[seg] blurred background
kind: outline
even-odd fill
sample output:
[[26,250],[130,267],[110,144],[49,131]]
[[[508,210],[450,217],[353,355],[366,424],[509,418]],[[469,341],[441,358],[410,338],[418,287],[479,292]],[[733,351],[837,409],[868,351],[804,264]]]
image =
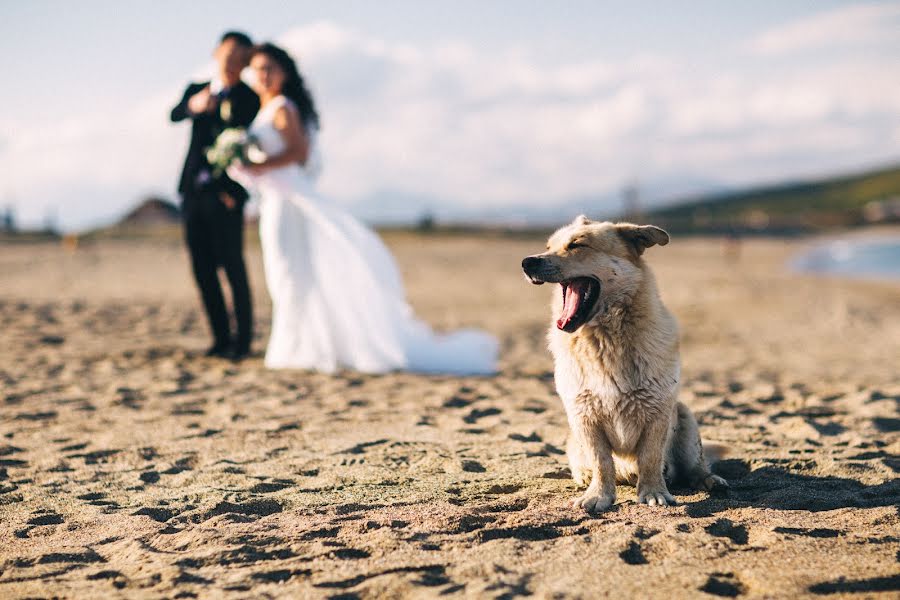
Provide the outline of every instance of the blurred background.
[[[0,407],[0,597],[93,596],[128,588],[127,597],[225,597],[228,593],[277,597],[562,597],[614,587],[624,596],[688,597],[687,589],[723,597],[898,596],[897,508],[900,486],[900,2],[793,0],[642,2],[583,0],[0,1]],[[188,82],[213,75],[212,52],[223,32],[235,28],[284,46],[295,56],[319,107],[324,170],[319,185],[324,196],[378,227],[402,271],[404,295],[417,317],[440,333],[473,327],[496,336],[501,346],[498,375],[490,377],[269,370],[262,359],[272,328],[272,306],[252,211],[248,211],[246,255],[255,323],[250,359],[237,363],[203,356],[211,338],[182,235],[176,186],[189,138],[189,125],[168,121]],[[680,331],[680,398],[697,415],[704,439],[731,450],[718,472],[733,483],[729,497],[685,496],[682,508],[654,515],[623,490],[621,504],[598,520],[575,514],[564,449],[568,428],[547,350],[548,300],[560,287],[529,285],[522,276],[521,259],[543,249],[548,231],[578,215],[659,224],[672,233],[672,243],[645,253]],[[352,323],[355,316],[323,309],[307,328],[314,337],[335,316]]]
[[900,3],[819,1],[731,3],[704,1],[668,5],[578,1],[557,4],[525,0],[489,2],[243,2],[226,0],[190,3],[38,2],[0,4],[6,83],[0,101],[0,205],[6,230],[41,229],[76,233],[115,223],[152,198],[139,213],[168,218],[189,129],[168,123],[167,114],[188,82],[212,74],[211,52],[223,30],[240,28],[257,40],[275,40],[296,56],[320,107],[325,169],[319,185],[323,193],[373,224],[483,224],[518,227],[555,225],[582,211],[596,217],[652,218],[674,230],[791,232],[894,220],[900,211]]

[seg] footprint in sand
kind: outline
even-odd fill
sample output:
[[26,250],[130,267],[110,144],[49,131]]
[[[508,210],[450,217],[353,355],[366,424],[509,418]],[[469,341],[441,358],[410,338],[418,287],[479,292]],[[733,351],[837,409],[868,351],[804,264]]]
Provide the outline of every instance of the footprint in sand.
[[443,408],[463,408],[469,406],[473,401],[459,396],[453,396],[442,403]]
[[249,490],[249,492],[259,494],[265,494],[277,492],[294,486],[295,482],[291,480],[279,479],[269,482],[261,482],[252,486]]
[[739,524],[735,524],[728,519],[723,518],[716,521],[709,526],[705,527],[705,531],[709,534],[716,537],[726,537],[736,544],[743,545],[748,543],[748,532],[746,526]]
[[111,584],[117,589],[122,589],[127,586],[127,579],[121,572],[114,570],[103,570],[89,575],[85,578],[90,581],[106,580],[110,580]]
[[619,557],[627,564],[632,565],[643,565],[649,562],[644,555],[640,541],[648,540],[659,533],[659,530],[653,529],[645,529],[639,526],[634,533],[634,539],[630,541],[627,547],[619,553]]
[[477,461],[473,460],[461,460],[461,467],[462,471],[466,472],[475,473],[481,473],[486,472],[486,468],[482,464]]
[[513,433],[508,435],[508,438],[517,441],[525,443],[534,443],[541,442],[544,440],[535,432],[533,432],[527,436],[520,434]]
[[84,453],[79,453],[68,455],[65,458],[83,458],[85,465],[92,465],[108,463],[110,458],[120,453],[122,451],[114,448],[110,450],[100,450]]
[[312,575],[312,570],[308,569],[296,569],[292,570],[286,569],[266,571],[253,573],[249,576],[255,581],[269,583],[284,583],[296,577],[301,577],[305,578]]
[[300,536],[300,539],[308,541],[318,539],[328,539],[335,538],[339,535],[340,529],[339,527],[325,527],[309,531]]
[[131,514],[134,516],[147,516],[158,522],[163,523],[180,513],[177,510],[160,507],[144,507]]
[[142,472],[139,477],[141,481],[147,484],[154,484],[160,481],[160,475],[157,471],[149,470],[151,471]]
[[472,409],[463,419],[464,422],[468,424],[474,424],[479,420],[486,417],[501,414],[502,410],[494,407],[490,407],[485,409]]
[[628,565],[641,565],[648,564],[648,562],[644,555],[641,547],[639,543],[633,540],[632,540],[624,550],[619,553],[619,557]]
[[60,524],[64,523],[64,519],[61,515],[54,513],[46,513],[34,517],[28,520],[26,524],[33,526],[44,526]]
[[198,462],[196,456],[192,455],[189,455],[176,460],[172,467],[162,472],[165,475],[173,475],[181,473],[181,472],[193,470]]
[[715,596],[724,597],[736,597],[745,593],[746,588],[742,582],[732,573],[712,573],[708,578],[704,585],[699,588],[702,591]]
[[272,499],[264,499],[260,498],[241,503],[234,503],[226,501],[221,502],[198,518],[202,521],[208,520],[216,516],[223,515],[238,515],[250,517],[253,520],[284,511],[284,506],[282,503]]
[[772,530],[777,533],[781,533],[791,535],[797,535],[806,537],[821,538],[833,538],[845,535],[843,531],[825,528],[817,528],[813,529],[786,527],[776,527]]

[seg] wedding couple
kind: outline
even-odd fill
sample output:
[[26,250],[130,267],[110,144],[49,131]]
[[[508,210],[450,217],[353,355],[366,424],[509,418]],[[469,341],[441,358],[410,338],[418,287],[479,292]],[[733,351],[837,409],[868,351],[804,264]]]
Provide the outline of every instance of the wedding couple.
[[[272,327],[264,361],[267,367],[308,369],[331,373],[341,368],[374,373],[397,370],[457,374],[487,374],[495,371],[497,341],[482,331],[464,330],[441,336],[415,317],[405,298],[400,274],[394,259],[377,234],[319,194],[314,184],[317,169],[319,118],[315,104],[293,59],[282,49],[269,43],[254,46],[243,32],[227,32],[214,52],[219,74],[211,81],[189,85],[180,103],[172,110],[171,121],[191,120],[193,124],[190,146],[179,186],[182,195],[186,238],[194,274],[215,340],[207,354],[242,359],[249,354],[252,335],[252,307],[243,256],[243,206],[252,191],[259,199],[259,230],[266,282],[272,302]],[[264,155],[249,165],[234,163],[223,173],[217,173],[207,161],[206,151],[224,129],[245,126]],[[217,272],[222,267],[232,290],[237,332],[233,339]],[[240,79],[247,65],[252,73],[253,90]]]

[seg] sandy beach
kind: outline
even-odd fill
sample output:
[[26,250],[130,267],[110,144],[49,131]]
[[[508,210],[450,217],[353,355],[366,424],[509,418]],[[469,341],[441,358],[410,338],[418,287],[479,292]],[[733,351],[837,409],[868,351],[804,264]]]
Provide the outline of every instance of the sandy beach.
[[257,245],[248,247],[258,331],[253,358],[240,364],[200,357],[209,340],[183,246],[177,237],[98,241],[67,250],[57,244],[4,244],[0,250],[0,597],[117,598],[358,598],[403,597],[538,598],[807,597],[896,598],[900,590],[900,414],[900,283],[851,281],[791,274],[783,265],[807,241],[744,241],[739,259],[725,257],[720,239],[679,239],[645,254],[658,278],[662,296],[682,326],[683,400],[696,411],[704,440],[726,445],[731,454],[714,469],[732,483],[730,493],[716,496],[674,489],[680,505],[663,510],[637,504],[634,488],[619,487],[617,505],[595,518],[569,506],[576,493],[563,452],[568,431],[545,342],[550,286],[529,286],[519,272],[520,259],[543,248],[543,238],[389,235],[387,239],[403,270],[410,302],[421,317],[440,330],[474,325],[496,334],[502,343],[501,372],[493,377],[327,375],[263,369],[262,358],[270,315]]

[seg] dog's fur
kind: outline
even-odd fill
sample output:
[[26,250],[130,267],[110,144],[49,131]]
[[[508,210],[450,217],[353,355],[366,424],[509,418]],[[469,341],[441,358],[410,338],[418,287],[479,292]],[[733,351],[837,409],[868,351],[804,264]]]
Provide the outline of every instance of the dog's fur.
[[[677,400],[680,372],[677,323],[659,298],[655,278],[641,256],[647,247],[667,244],[670,236],[660,228],[626,223],[592,222],[582,215],[550,236],[546,252],[523,259],[523,270],[531,283],[563,283],[586,277],[599,282],[599,296],[582,324],[570,334],[552,324],[549,334],[549,346],[555,360],[556,389],[565,406],[571,431],[567,451],[573,477],[581,486],[590,483],[585,493],[573,503],[593,513],[608,508],[616,499],[616,481],[635,484],[640,502],[653,506],[676,504],[666,485],[678,478],[698,489],[710,490],[728,483],[711,472],[704,455],[697,423],[689,408]],[[563,293],[555,293],[553,307],[555,317],[563,312]]]

